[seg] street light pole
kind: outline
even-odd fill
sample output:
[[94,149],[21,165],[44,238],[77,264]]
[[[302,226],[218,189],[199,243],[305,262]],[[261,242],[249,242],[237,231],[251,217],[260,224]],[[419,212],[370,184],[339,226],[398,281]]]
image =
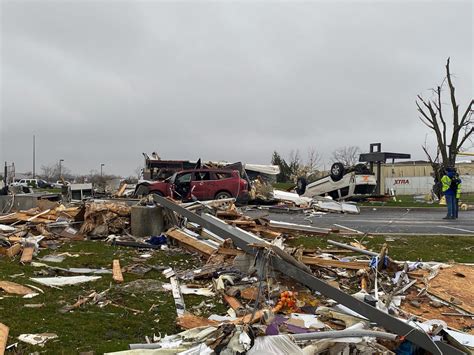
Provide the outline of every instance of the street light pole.
[[35,135],[33,135],[33,173],[32,171],[33,175],[33,179],[37,178],[36,177],[35,174],[36,176],[35,165]]
[[59,178],[61,181],[62,177],[62,162],[64,162],[64,159],[60,159],[59,162]]
[[101,163],[100,167],[100,171],[101,179],[103,176],[103,166],[105,166],[105,164],[103,163]]

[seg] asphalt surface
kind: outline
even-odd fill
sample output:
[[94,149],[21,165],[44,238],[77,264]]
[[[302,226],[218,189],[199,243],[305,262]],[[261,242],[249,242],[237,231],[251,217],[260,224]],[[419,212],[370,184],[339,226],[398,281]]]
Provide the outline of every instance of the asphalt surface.
[[257,216],[264,215],[273,220],[310,225],[317,227],[330,228],[337,228],[341,230],[351,230],[363,233],[391,233],[396,234],[400,233],[424,235],[438,234],[443,235],[474,235],[474,211],[459,211],[459,218],[456,220],[445,220],[442,218],[446,216],[446,210],[442,208],[407,209],[401,208],[361,208],[361,214],[349,214],[329,213],[322,215],[310,216],[304,213],[276,213],[263,210],[255,211],[248,211],[247,214],[251,216]]

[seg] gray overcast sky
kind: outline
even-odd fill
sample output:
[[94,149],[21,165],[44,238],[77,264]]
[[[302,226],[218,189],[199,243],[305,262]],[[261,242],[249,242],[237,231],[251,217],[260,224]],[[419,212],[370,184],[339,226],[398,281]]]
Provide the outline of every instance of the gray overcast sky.
[[105,163],[106,172],[129,175],[143,162],[141,152],[158,151],[162,158],[220,160],[268,163],[273,149],[287,157],[292,149],[300,149],[304,157],[307,147],[314,147],[327,159],[336,147],[355,144],[366,150],[370,142],[382,141],[384,150],[412,153],[413,158],[424,158],[421,149],[427,130],[418,120],[414,101],[417,93],[430,93],[426,90],[442,82],[446,58],[450,55],[461,109],[473,95],[473,1],[377,1],[252,2],[64,1],[15,1],[1,2],[1,136],[0,161],[14,161],[19,172],[32,171],[31,145],[33,133],[37,138],[37,167],[64,159],[66,166],[76,173],[87,173]]

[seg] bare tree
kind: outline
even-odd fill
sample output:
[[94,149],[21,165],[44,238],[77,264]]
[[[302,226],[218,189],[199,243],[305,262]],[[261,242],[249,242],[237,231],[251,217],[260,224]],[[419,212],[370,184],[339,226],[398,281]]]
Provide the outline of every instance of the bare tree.
[[[459,105],[456,100],[455,91],[450,70],[450,58],[448,58],[446,65],[446,75],[441,84],[432,90],[433,96],[429,99],[425,99],[420,95],[417,96],[416,104],[418,112],[420,113],[419,119],[429,128],[435,133],[437,143],[436,154],[430,153],[426,142],[422,147],[430,162],[433,168],[435,180],[440,181],[442,175],[445,168],[450,167],[454,167],[457,155],[464,145],[470,138],[474,131],[473,120],[473,109],[474,99],[471,99],[464,111],[460,115]],[[449,121],[444,114],[442,96],[443,88],[447,85],[448,86],[450,103],[446,105],[451,107],[452,113],[447,114],[452,116]]]
[[297,150],[292,150],[290,153],[289,162],[290,174],[293,176],[297,176],[299,171],[301,168],[302,162],[300,153],[299,149],[295,149]]
[[51,181],[50,182],[59,180],[61,174],[65,179],[69,179],[72,175],[71,174],[70,168],[69,170],[63,163],[60,168],[59,162],[48,165],[42,165],[40,169],[41,171],[40,177],[47,181]]
[[345,166],[352,166],[357,164],[359,160],[359,155],[361,151],[359,147],[355,146],[345,146],[347,147],[342,147],[337,149],[333,151],[331,158],[332,162],[339,162],[343,164]]
[[140,166],[139,166],[135,168],[134,172],[135,174],[137,179],[140,180],[142,177],[143,168]]
[[309,175],[316,173],[321,163],[321,156],[314,147],[309,147],[307,153],[307,164],[306,164],[308,176]]

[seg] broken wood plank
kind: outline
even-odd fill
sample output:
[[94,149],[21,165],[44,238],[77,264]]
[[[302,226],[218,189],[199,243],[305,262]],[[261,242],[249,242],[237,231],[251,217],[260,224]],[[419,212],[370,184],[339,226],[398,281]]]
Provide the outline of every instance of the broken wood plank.
[[177,324],[178,325],[184,329],[194,329],[192,328],[207,326],[205,327],[212,326],[217,327],[219,324],[219,322],[196,316],[192,314],[186,312],[185,314],[177,318],[176,322]]
[[21,245],[20,243],[16,243],[11,246],[11,247],[6,250],[6,255],[10,258],[14,257],[15,256],[20,253],[21,249]]
[[32,289],[22,285],[13,282],[7,281],[0,281],[0,290],[4,290],[5,292],[10,294],[25,295],[35,293]]
[[186,248],[193,252],[197,252],[207,257],[213,254],[216,250],[216,249],[188,235],[182,231],[178,229],[173,229],[166,232],[166,235],[174,239],[180,243]]
[[236,219],[242,217],[242,214],[241,214],[236,211],[217,211],[216,216],[222,219]]
[[0,355],[4,355],[8,339],[9,329],[9,327],[8,327],[2,323],[0,323]]
[[347,262],[336,260],[325,259],[316,257],[311,257],[303,256],[301,259],[302,262],[307,265],[312,265],[324,267],[333,267],[349,269],[355,270],[364,269],[368,267],[370,263],[366,262],[353,261]]
[[113,275],[113,280],[118,283],[122,283],[124,280],[120,265],[120,261],[118,259],[114,259],[113,262],[112,267],[114,268],[112,269]]
[[244,254],[244,252],[240,250],[232,248],[219,247],[217,250],[217,253],[220,254],[235,256],[239,255]]
[[127,184],[125,183],[123,183],[118,190],[116,194],[117,197],[121,197],[125,191],[127,186]]
[[46,210],[37,214],[32,217],[28,218],[27,221],[30,222],[39,217],[47,214],[52,211],[49,209]]
[[258,321],[263,317],[264,311],[265,310],[259,310],[254,313],[256,314],[251,313],[246,315],[242,317],[240,317],[230,323],[237,324],[243,324],[254,323]]
[[280,237],[282,234],[282,233],[271,230],[263,226],[257,225],[251,229],[249,230],[253,233],[257,233],[264,237],[264,238],[273,239]]
[[231,308],[237,312],[239,312],[243,310],[244,308],[243,306],[238,299],[235,298],[235,297],[224,294],[223,296],[225,301],[228,303]]
[[20,261],[22,263],[30,263],[32,260],[34,251],[34,247],[25,247],[23,250],[23,252]]

